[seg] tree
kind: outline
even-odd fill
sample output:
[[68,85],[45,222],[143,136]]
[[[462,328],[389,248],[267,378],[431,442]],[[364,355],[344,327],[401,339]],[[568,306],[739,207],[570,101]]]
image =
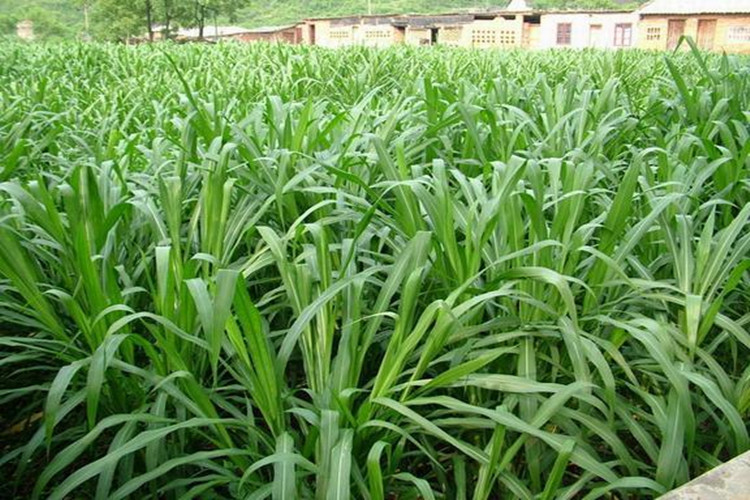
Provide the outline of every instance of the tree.
[[171,24],[174,14],[173,5],[172,0],[162,0],[162,4],[161,4],[163,16],[163,26],[162,30],[164,39],[168,39],[170,36],[170,32]]
[[[189,26],[204,25],[210,15],[233,13],[240,0],[94,0],[94,21],[97,38],[108,39],[121,39],[146,33],[150,41],[154,41],[156,25],[159,25],[159,30],[165,39],[170,37],[177,26]],[[91,4],[93,0],[74,0],[78,2],[87,2]]]
[[221,16],[225,16],[234,21],[237,10],[246,3],[244,0],[192,0],[193,7],[192,12],[192,21],[189,25],[199,28],[199,38],[203,38],[205,27],[209,19]]
[[83,15],[83,32],[85,37],[90,36],[90,15],[93,5],[94,7],[95,0],[73,0],[74,6],[82,11]]
[[153,0],[97,0],[93,6],[92,17],[94,32],[97,38],[108,40],[120,40],[148,33],[149,40],[153,41],[154,37],[153,25],[154,17],[154,9]]
[[153,42],[154,38],[153,21],[153,5],[152,0],[142,0],[143,9],[145,14],[148,31],[149,41]]
[[36,39],[44,41],[57,41],[72,37],[72,29],[57,18],[49,11],[40,7],[35,7],[25,12],[24,18],[32,21],[33,25],[34,35]]

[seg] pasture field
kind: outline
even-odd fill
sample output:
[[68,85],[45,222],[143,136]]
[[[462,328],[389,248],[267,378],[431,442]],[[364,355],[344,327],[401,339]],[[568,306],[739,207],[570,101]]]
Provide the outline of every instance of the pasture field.
[[0,469],[6,494],[16,498],[493,499],[651,498],[750,448],[750,126],[750,66],[747,59],[697,53],[476,51],[439,48],[344,49],[255,45],[178,46],[30,45],[4,43],[0,50]]

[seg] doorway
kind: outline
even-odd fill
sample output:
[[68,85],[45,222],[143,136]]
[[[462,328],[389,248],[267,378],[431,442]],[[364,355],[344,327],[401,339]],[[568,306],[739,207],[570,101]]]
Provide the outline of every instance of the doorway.
[[589,46],[597,48],[601,47],[601,42],[602,24],[590,24],[589,42]]
[[436,45],[438,43],[439,29],[437,28],[431,28],[430,31],[430,41],[432,45]]
[[668,25],[667,50],[672,50],[676,48],[678,44],[680,39],[683,35],[685,30],[685,20],[669,20]]
[[406,36],[406,27],[404,26],[395,26],[395,40],[397,43],[401,43],[405,42]]
[[310,24],[309,27],[309,41],[310,45],[315,45],[316,43],[316,28],[315,24]]
[[697,43],[699,48],[703,50],[712,50],[714,45],[714,41],[716,29],[716,20],[698,20],[698,26]]

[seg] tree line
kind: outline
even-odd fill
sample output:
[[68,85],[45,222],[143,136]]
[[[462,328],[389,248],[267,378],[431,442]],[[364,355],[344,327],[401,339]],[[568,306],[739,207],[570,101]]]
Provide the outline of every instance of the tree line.
[[[91,15],[92,31],[98,38],[125,38],[135,35],[142,35],[153,41],[157,34],[167,39],[180,27],[197,28],[201,38],[206,27],[220,18],[234,20],[237,10],[245,4],[248,0],[83,0],[81,4],[87,18]],[[83,29],[88,32],[88,25]]]
[[235,22],[237,12],[240,8],[251,4],[252,0],[68,0],[53,3],[42,0],[33,0],[20,6],[0,0],[0,36],[15,34],[17,22],[26,19],[33,21],[35,39],[51,41],[81,37],[85,39],[124,40],[133,37],[141,37],[151,40],[161,37],[169,38],[180,28],[198,28],[201,38],[206,27],[219,22]]

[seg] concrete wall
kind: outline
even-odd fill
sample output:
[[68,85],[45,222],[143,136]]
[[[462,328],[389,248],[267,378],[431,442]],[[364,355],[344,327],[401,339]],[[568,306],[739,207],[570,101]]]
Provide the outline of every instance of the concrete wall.
[[311,44],[313,25],[314,31],[315,45],[332,48],[355,45],[362,45],[374,47],[383,47],[404,41],[404,31],[397,28],[390,23],[382,22],[372,22],[368,20],[361,19],[353,21],[341,22],[334,20],[314,20],[306,22],[301,28],[301,35],[302,43]]
[[640,21],[638,44],[638,48],[657,50],[669,50],[669,20],[681,20],[685,21],[684,35],[689,36],[697,41],[699,21],[715,21],[716,25],[711,50],[718,51],[725,51],[729,53],[750,53],[750,16],[732,15],[673,16],[650,16],[644,16]]
[[431,45],[431,30],[423,28],[416,28],[409,26],[406,28],[405,43],[412,45]]
[[[522,15],[507,14],[508,19],[502,16],[498,16],[493,19],[476,19],[470,22],[437,24],[431,29],[438,29],[437,43],[441,45],[487,48],[512,48],[525,46],[536,38],[528,34],[533,31],[526,22],[525,24]],[[409,26],[406,32],[406,42],[415,45],[427,45],[431,44],[432,34],[430,28],[414,27]]]
[[507,16],[499,16],[492,20],[476,20],[465,27],[464,34],[463,45],[475,47],[489,47],[512,48],[523,46],[524,38],[524,24],[523,15],[508,14]]
[[360,25],[355,31],[354,43],[372,47],[384,47],[399,43],[400,33],[393,25]]
[[314,44],[321,46],[334,48],[353,44],[353,33],[352,26],[332,26],[331,21],[327,20],[317,20],[308,22],[303,30],[304,36],[306,43],[311,43],[311,30],[314,30]]
[[415,45],[432,45],[432,29],[437,30],[437,45],[460,46],[468,46],[466,25],[462,24],[447,24],[430,28],[407,26],[404,40],[406,44]]
[[560,47],[557,43],[557,25],[563,23],[571,23],[571,43],[563,47],[578,48],[628,48],[626,47],[616,47],[615,42],[615,29],[617,24],[631,24],[631,47],[635,47],[639,39],[638,15],[633,13],[551,13],[541,15],[540,38],[538,48],[549,48]]
[[750,496],[750,452],[746,452],[730,461],[717,467],[683,486],[661,497],[660,500],[747,500]]

